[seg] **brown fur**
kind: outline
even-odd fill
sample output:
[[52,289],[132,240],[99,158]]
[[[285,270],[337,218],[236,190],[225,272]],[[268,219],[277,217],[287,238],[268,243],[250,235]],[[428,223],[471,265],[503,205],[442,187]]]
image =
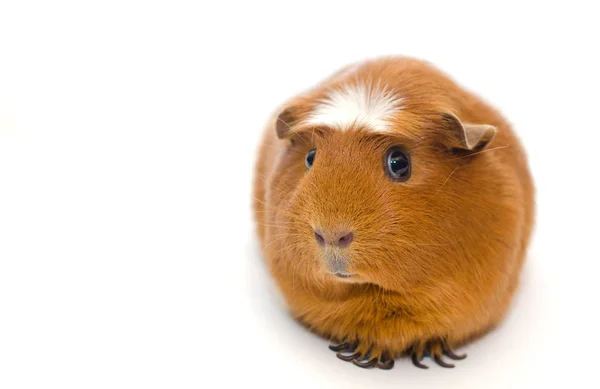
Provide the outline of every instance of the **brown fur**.
[[[395,357],[408,350],[439,349],[442,343],[454,348],[483,333],[500,321],[506,311],[517,284],[533,224],[534,190],[523,149],[507,122],[499,113],[427,63],[409,58],[383,58],[362,63],[350,76],[342,70],[311,90],[285,104],[285,119],[290,128],[290,139],[279,139],[276,132],[276,115],[268,124],[258,156],[254,195],[254,207],[262,248],[271,272],[284,295],[294,316],[317,334],[342,342],[358,342],[360,351],[372,350],[372,354],[385,353]],[[380,81],[406,99],[393,121],[393,135],[374,134],[359,127],[346,132],[323,128],[297,126],[332,87],[357,81]],[[315,241],[312,230],[315,224],[333,228],[351,228],[355,234],[354,242],[345,250],[350,259],[350,270],[358,277],[340,280],[326,271],[323,251]],[[497,127],[497,134],[485,149],[474,152],[455,150],[456,136],[442,113],[455,114],[462,122],[488,124]],[[401,145],[411,153],[412,177],[405,183],[393,182],[385,175],[382,156],[393,145]],[[318,149],[314,165],[308,173],[304,164],[305,154],[312,148]]]

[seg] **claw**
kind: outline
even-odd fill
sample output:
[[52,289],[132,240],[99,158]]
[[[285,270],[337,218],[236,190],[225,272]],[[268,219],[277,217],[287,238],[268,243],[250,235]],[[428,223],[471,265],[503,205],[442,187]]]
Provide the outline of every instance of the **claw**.
[[461,360],[466,358],[467,356],[466,354],[458,355],[453,352],[449,347],[445,346],[444,345],[443,354],[454,360]]
[[412,361],[415,366],[420,368],[422,369],[426,369],[430,368],[428,366],[421,363],[418,358],[416,353],[413,353],[411,357]]
[[384,370],[388,370],[393,368],[395,363],[394,359],[389,357],[389,353],[385,352],[382,353],[379,349],[377,349],[361,347],[356,343],[345,342],[337,345],[329,345],[329,349],[335,352],[337,357],[343,361],[350,362],[362,368],[370,368],[377,367]]
[[340,359],[348,362],[353,360],[360,356],[362,354],[358,353],[359,352],[349,355],[345,355],[340,352],[336,353],[336,355],[339,359]]
[[439,365],[446,368],[454,368],[455,366],[456,365],[450,364],[449,364],[445,362],[437,355],[434,356],[434,361]]
[[373,359],[369,361],[365,362],[361,362],[356,359],[352,360],[352,361],[355,365],[360,367],[363,368],[370,368],[374,366],[378,363],[378,361],[377,359]]
[[395,363],[394,359],[391,359],[387,360],[383,359],[378,362],[377,367],[384,370],[389,370],[393,368]]
[[341,344],[336,346],[332,345],[329,345],[329,349],[335,352],[338,352],[346,349],[350,347],[350,344],[348,343],[343,343]]

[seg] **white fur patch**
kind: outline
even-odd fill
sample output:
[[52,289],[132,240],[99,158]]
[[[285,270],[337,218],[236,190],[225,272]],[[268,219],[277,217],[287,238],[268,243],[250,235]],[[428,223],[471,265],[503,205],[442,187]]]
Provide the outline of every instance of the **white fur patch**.
[[355,125],[362,125],[375,132],[385,132],[390,131],[391,127],[390,119],[392,115],[402,109],[403,98],[396,96],[393,92],[378,85],[374,86],[362,84],[356,85],[345,85],[330,92],[326,98],[320,101],[320,103],[308,118],[306,123],[314,125],[326,125],[344,131]]

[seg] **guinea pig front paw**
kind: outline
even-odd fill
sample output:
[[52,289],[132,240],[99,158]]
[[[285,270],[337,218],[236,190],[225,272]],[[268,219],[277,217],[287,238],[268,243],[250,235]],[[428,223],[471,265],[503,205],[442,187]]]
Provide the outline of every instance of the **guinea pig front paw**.
[[450,364],[445,362],[441,357],[444,355],[454,360],[461,360],[466,358],[466,354],[460,355],[455,354],[452,349],[447,343],[440,339],[436,339],[425,342],[417,342],[412,348],[410,352],[413,364],[418,367],[424,369],[428,369],[428,366],[420,363],[424,356],[428,356],[432,359],[439,365],[446,368],[454,368],[455,364]]
[[394,359],[386,352],[380,348],[361,343],[341,343],[343,344],[329,346],[330,350],[336,352],[336,356],[343,361],[350,362],[362,368],[370,368],[377,367],[386,370],[393,368],[394,364]]

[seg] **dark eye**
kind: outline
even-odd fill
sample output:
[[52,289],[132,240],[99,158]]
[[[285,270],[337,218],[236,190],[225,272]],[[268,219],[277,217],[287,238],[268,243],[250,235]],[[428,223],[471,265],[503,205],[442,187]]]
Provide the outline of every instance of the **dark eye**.
[[313,165],[316,154],[316,149],[312,149],[314,150],[309,151],[306,156],[305,159],[305,164],[308,169],[310,169],[312,166]]
[[401,148],[396,146],[391,148],[386,154],[385,161],[385,168],[389,177],[395,181],[403,182],[408,180],[410,176],[411,172],[410,160],[408,154]]

